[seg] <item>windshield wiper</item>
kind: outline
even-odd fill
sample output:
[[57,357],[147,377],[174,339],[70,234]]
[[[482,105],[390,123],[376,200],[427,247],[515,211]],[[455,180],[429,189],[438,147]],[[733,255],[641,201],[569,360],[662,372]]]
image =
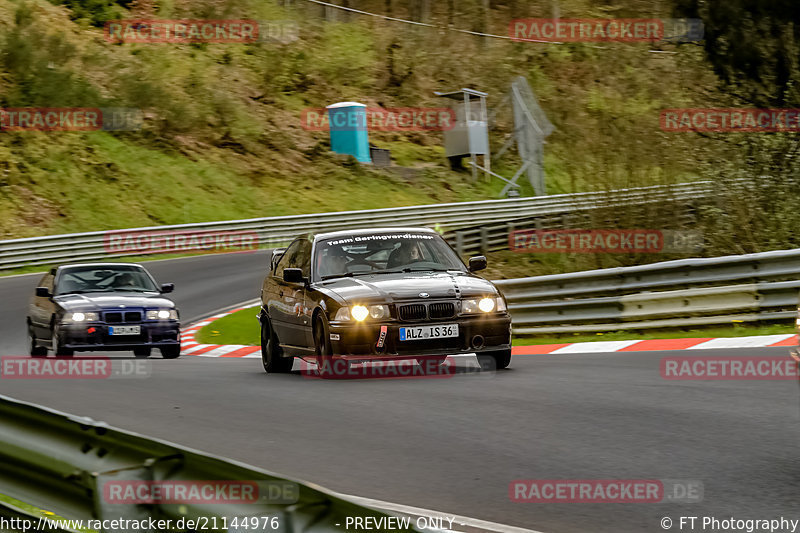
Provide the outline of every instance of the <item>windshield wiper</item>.
[[105,289],[78,289],[80,290],[75,290],[64,292],[59,293],[58,296],[64,295],[77,294],[87,293],[98,292],[105,292]]
[[425,267],[417,268],[407,267],[402,269],[402,272],[406,273],[415,272],[429,272],[427,271],[436,272],[446,272],[450,269],[443,268]]
[[324,281],[330,279],[348,277],[361,276],[379,274],[385,274],[398,273],[401,271],[393,270],[378,270],[376,271],[350,272],[342,274],[322,276],[320,279]]

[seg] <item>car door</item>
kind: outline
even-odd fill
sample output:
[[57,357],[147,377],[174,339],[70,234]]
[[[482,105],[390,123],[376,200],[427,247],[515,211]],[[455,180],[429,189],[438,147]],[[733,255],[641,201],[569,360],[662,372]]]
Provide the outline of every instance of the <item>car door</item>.
[[[50,329],[50,321],[52,316],[55,311],[55,305],[50,297],[42,297],[34,295],[31,301],[29,314],[36,337],[40,339],[49,339],[51,334]],[[55,268],[42,277],[36,287],[46,287],[52,295],[54,291],[54,282]]]
[[300,268],[306,277],[310,267],[310,246],[306,239],[298,239],[289,246],[277,266],[273,274],[273,281],[270,285],[268,297],[268,312],[280,343],[297,347],[308,347],[307,336],[305,330],[307,326],[304,310],[305,283],[288,283],[283,280],[283,271],[287,268]]

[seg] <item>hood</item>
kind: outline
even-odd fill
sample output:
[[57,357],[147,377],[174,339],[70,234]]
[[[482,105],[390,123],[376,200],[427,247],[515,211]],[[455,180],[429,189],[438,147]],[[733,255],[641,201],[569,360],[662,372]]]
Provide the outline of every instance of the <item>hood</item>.
[[413,300],[420,300],[420,293],[428,293],[428,299],[448,299],[499,294],[497,290],[491,282],[470,274],[462,273],[430,272],[407,273],[380,274],[347,278],[337,278],[320,283],[319,287],[332,292],[346,301],[351,302],[358,300],[372,302],[390,302]]
[[104,292],[100,293],[73,294],[57,296],[53,298],[63,309],[70,311],[97,311],[113,309],[120,309],[122,305],[128,308],[174,308],[175,304],[169,299],[164,297],[159,293]]

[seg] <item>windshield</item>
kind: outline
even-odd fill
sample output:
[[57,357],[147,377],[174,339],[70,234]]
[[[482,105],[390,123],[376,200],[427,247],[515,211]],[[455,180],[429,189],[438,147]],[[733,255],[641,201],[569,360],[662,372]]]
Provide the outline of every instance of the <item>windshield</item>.
[[338,277],[380,273],[422,271],[466,271],[465,266],[457,255],[439,235],[424,233],[417,234],[407,233],[380,233],[368,235],[357,235],[326,240],[318,242],[314,250],[315,279],[322,280]]
[[148,273],[141,267],[130,265],[121,265],[117,266],[104,266],[100,268],[96,266],[74,267],[61,271],[55,290],[56,295],[96,292],[158,292],[158,288]]

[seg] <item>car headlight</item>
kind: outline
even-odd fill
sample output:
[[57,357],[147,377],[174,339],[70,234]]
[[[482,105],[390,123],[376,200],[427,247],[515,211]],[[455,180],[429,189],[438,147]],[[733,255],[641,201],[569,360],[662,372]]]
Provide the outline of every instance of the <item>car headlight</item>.
[[98,321],[98,313],[94,312],[75,312],[68,315],[69,320],[75,322],[94,321]]
[[369,308],[369,314],[370,318],[375,319],[387,318],[390,314],[388,305],[371,305]]
[[177,314],[177,310],[173,309],[162,309],[158,310],[147,310],[146,315],[147,320],[177,320],[178,316]]
[[501,312],[506,310],[506,304],[502,297],[486,297],[479,299],[466,299],[462,301],[462,313],[466,314],[489,313],[495,311]]
[[390,317],[389,305],[378,304],[380,305],[370,305],[369,307],[362,305],[357,305],[350,307],[343,307],[338,310],[334,318],[337,321],[349,321],[351,318],[361,322],[368,318],[376,320]]
[[369,311],[366,306],[360,305],[356,305],[351,308],[350,313],[353,318],[357,321],[362,321],[366,319],[369,315]]

